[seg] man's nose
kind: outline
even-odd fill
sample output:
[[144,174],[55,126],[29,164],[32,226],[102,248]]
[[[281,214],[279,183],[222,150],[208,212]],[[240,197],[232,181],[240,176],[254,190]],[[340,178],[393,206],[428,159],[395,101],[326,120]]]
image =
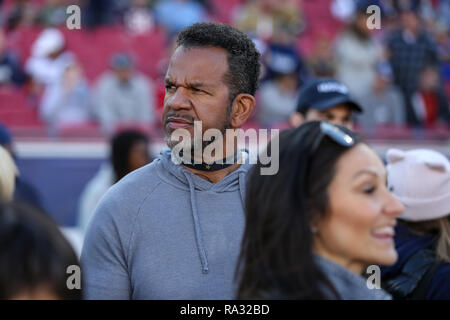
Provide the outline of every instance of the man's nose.
[[181,87],[177,87],[174,92],[167,97],[166,102],[166,106],[173,110],[190,109],[192,106],[188,93],[186,88]]

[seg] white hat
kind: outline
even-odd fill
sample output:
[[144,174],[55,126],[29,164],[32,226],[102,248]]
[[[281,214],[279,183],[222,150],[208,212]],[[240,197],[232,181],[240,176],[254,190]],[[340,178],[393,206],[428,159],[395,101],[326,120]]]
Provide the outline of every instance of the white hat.
[[405,206],[405,211],[399,218],[410,221],[423,221],[436,219],[450,215],[450,163],[448,159],[440,153],[431,150],[423,149],[417,149],[408,151],[404,151],[397,149],[389,149],[387,152],[387,164],[388,184],[394,194]]
[[57,29],[53,28],[50,28],[43,31],[36,40],[33,45],[32,51],[32,55],[38,57],[45,57],[54,52],[63,48],[65,43],[64,35]]

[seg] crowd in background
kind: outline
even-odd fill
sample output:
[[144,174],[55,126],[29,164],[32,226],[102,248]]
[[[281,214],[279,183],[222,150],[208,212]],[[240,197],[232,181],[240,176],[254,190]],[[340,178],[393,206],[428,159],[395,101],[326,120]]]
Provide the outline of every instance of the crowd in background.
[[[331,31],[333,24],[325,24],[321,38],[316,36],[309,50],[303,50],[301,40],[313,25],[312,17],[306,16],[304,8],[313,0],[276,0],[233,1],[234,5],[227,19],[217,11],[220,1],[170,0],[166,1],[124,0],[78,1],[84,15],[82,32],[87,34],[99,28],[114,28],[118,25],[132,34],[146,34],[157,28],[163,30],[167,55],[173,50],[173,39],[179,31],[195,22],[222,19],[247,33],[253,40],[262,56],[263,72],[252,124],[261,127],[283,128],[289,126],[289,118],[298,108],[301,89],[307,81],[319,77],[336,78],[347,86],[353,99],[365,110],[356,116],[357,128],[370,135],[376,126],[409,126],[427,129],[450,124],[449,94],[450,82],[450,1],[443,0],[415,1],[326,1],[326,8],[334,17],[338,30]],[[0,204],[0,232],[17,243],[17,252],[31,252],[41,264],[33,265],[35,257],[14,257],[14,250],[2,250],[3,277],[18,273],[17,279],[0,279],[2,283],[12,283],[7,292],[0,290],[0,298],[79,299],[82,293],[67,295],[67,289],[58,287],[66,275],[61,266],[79,264],[80,242],[99,200],[109,188],[130,172],[150,163],[148,128],[159,128],[161,96],[165,94],[160,82],[164,74],[149,75],[131,52],[125,49],[104,57],[110,67],[92,80],[84,74],[87,64],[81,62],[76,53],[68,48],[64,31],[68,1],[5,1],[0,1],[0,24],[0,90],[20,90],[47,129],[48,136],[56,136],[65,129],[95,122],[105,137],[110,138],[110,156],[84,190],[79,202],[78,228],[81,237],[53,223],[40,211],[42,207],[36,191],[21,176],[16,166],[11,134],[0,125],[0,200],[13,200],[28,205]],[[410,208],[403,216],[397,249],[407,261],[418,252],[427,256],[429,263],[440,276],[448,274],[450,232],[447,207],[449,162],[443,155],[420,151],[413,155],[399,150],[388,153],[388,173],[392,178],[388,187]],[[21,57],[12,44],[16,31],[31,26],[43,27],[32,43],[29,56]],[[382,270],[396,297],[410,297],[411,293],[405,289],[394,291],[404,270],[395,266]],[[371,4],[377,4],[382,10],[381,30],[368,30],[366,9]],[[424,184],[415,188],[415,180],[405,184],[406,169],[412,170],[406,161],[411,161],[423,172]],[[448,283],[444,287],[435,279],[429,286],[440,292],[428,291],[427,299],[448,297]],[[23,264],[23,274],[30,274],[30,283],[21,282],[21,274],[10,270],[14,259]],[[157,70],[165,70],[168,65],[166,56],[158,62]],[[144,130],[120,130],[130,124]],[[29,283],[33,287],[37,291],[27,291]],[[284,144],[295,143],[285,137]],[[411,193],[416,201],[409,205]],[[285,175],[292,176],[285,165]],[[318,175],[323,173],[321,167],[316,170]],[[396,208],[395,217],[402,211]],[[296,148],[285,148],[290,152]],[[33,250],[22,250],[30,246]]]
[[[83,32],[87,34],[99,28],[125,27],[129,36],[149,33],[156,29],[163,31],[166,52],[170,55],[173,45],[173,37],[183,28],[195,22],[221,20],[233,25],[251,36],[262,55],[264,70],[252,125],[263,127],[285,127],[290,114],[295,110],[300,88],[307,79],[318,77],[335,77],[349,87],[350,93],[364,108],[364,112],[356,119],[359,126],[366,134],[372,134],[375,126],[407,126],[433,128],[450,124],[450,112],[448,98],[450,87],[450,0],[406,1],[368,0],[322,1],[321,12],[309,17],[306,12],[311,0],[283,0],[229,1],[226,18],[220,1],[181,0],[156,1],[133,0],[95,1],[74,1],[81,6]],[[126,48],[103,59],[109,61],[109,68],[91,80],[82,71],[90,68],[89,61],[82,63],[75,53],[68,49],[64,34],[57,30],[65,27],[67,0],[44,1],[2,1],[0,17],[0,82],[2,87],[10,85],[19,86],[34,104],[35,111],[41,122],[45,124],[49,135],[57,135],[60,130],[86,123],[97,123],[103,134],[110,135],[122,124],[133,123],[146,128],[158,127],[163,93],[163,70],[154,75],[144,71],[142,58],[137,64],[133,52]],[[15,31],[38,25],[45,28],[32,43],[30,56],[22,56],[14,50]],[[378,5],[381,10],[380,29],[368,29],[366,8],[373,4]],[[167,63],[166,56],[155,62],[159,71]],[[308,35],[319,23],[321,29],[312,37]],[[304,49],[302,39],[310,38],[308,47]],[[321,24],[319,14],[331,18]]]

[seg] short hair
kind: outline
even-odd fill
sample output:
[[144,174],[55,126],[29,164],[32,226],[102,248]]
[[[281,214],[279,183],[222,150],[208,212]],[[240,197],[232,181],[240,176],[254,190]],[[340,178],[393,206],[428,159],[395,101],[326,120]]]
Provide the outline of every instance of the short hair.
[[82,299],[81,289],[74,289],[70,290],[67,286],[68,275],[67,268],[72,265],[79,265],[78,259],[72,247],[60,231],[56,223],[44,213],[24,204],[0,202],[0,300],[9,299],[31,290],[37,290],[42,287],[51,290],[59,299]]
[[225,81],[230,91],[229,96],[231,102],[239,93],[244,93],[254,95],[257,89],[260,75],[260,54],[257,50],[252,40],[244,33],[229,25],[218,23],[197,23],[188,27],[179,33],[177,40],[177,47],[182,46],[186,48],[199,47],[218,47],[227,51],[227,60],[229,69],[225,76]]

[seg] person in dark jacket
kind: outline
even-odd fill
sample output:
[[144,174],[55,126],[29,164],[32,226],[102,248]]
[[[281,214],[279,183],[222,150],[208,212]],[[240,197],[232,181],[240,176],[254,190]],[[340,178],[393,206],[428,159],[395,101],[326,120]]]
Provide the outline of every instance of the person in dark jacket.
[[399,219],[400,223],[396,228],[395,243],[399,258],[395,265],[382,269],[382,277],[385,288],[393,295],[394,299],[450,299],[450,162],[445,156],[432,150],[418,149],[405,152],[396,149],[392,149],[387,152],[388,186],[405,206],[405,210]]

